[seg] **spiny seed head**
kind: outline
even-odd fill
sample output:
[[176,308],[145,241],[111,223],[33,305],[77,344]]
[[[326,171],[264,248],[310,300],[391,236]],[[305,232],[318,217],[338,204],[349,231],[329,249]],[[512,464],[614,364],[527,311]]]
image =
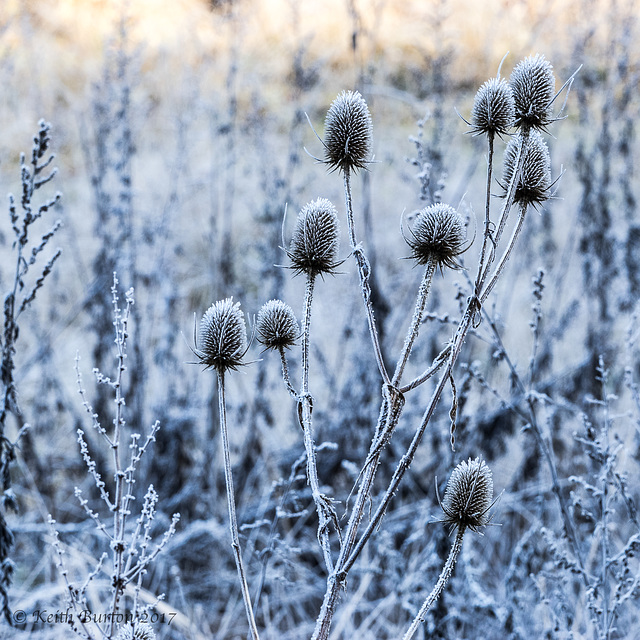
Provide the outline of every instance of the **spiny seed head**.
[[372,120],[367,104],[359,92],[355,91],[342,91],[330,106],[325,119],[325,160],[331,170],[338,170],[343,172],[354,171],[365,168],[370,156],[372,141]]
[[[514,201],[534,205],[540,204],[549,199],[552,185],[550,156],[548,146],[538,131],[530,131],[527,147],[524,158],[521,175],[516,190]],[[516,167],[516,161],[522,138],[519,134],[510,140],[505,151],[503,181],[506,189],[509,185]]]
[[483,133],[503,135],[514,125],[514,100],[511,88],[504,79],[492,78],[480,87],[475,96],[471,117],[474,133],[478,135]]
[[339,226],[337,210],[329,200],[323,198],[319,198],[304,206],[298,215],[292,237],[289,249],[287,253],[292,263],[292,268],[298,273],[305,273],[311,276],[327,273],[332,273],[338,265],[337,256],[339,248]]
[[441,269],[445,267],[459,268],[455,258],[464,251],[464,244],[466,236],[464,220],[451,206],[441,203],[436,203],[419,211],[410,230],[410,236],[404,238],[412,250],[412,257],[420,264],[426,265],[430,261],[434,261],[437,267]]
[[555,79],[552,66],[541,53],[526,58],[515,67],[510,78],[510,82],[514,97],[515,111],[515,125],[543,129],[552,122],[552,103],[555,93]]
[[247,350],[247,336],[244,315],[240,309],[240,303],[232,303],[234,298],[230,297],[215,303],[206,311],[201,321],[199,334],[201,343],[200,347],[193,350],[200,363],[221,373],[229,369],[235,369],[242,364],[242,359]]
[[489,523],[490,517],[488,512],[492,505],[493,495],[493,484],[492,473],[488,466],[480,458],[470,459],[457,465],[449,479],[441,506],[445,514],[444,522],[454,528],[468,528],[475,531]]
[[294,313],[290,306],[280,300],[273,299],[263,305],[258,314],[256,328],[259,341],[268,349],[280,349],[287,348],[293,345],[300,334],[298,324]]
[[151,626],[145,622],[137,622],[133,624],[128,624],[120,628],[116,640],[155,640],[156,636]]

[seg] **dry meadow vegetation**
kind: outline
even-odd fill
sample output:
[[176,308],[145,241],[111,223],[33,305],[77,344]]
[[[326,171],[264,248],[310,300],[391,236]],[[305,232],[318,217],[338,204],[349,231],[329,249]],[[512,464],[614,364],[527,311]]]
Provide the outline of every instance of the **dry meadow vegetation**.
[[470,9],[465,0],[113,0],[0,0],[0,193],[9,194],[0,228],[0,283],[3,299],[0,375],[0,638],[162,640],[241,639],[628,639],[640,638],[640,217],[638,213],[640,10],[637,0],[490,1]]

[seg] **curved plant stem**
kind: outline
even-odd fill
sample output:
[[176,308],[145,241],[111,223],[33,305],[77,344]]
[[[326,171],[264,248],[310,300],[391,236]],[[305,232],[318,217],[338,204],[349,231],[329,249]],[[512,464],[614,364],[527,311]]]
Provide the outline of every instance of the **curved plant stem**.
[[226,414],[225,389],[224,372],[218,369],[218,389],[220,421],[224,458],[225,479],[232,546],[242,592],[245,609],[250,629],[252,640],[259,640],[258,630],[256,625],[243,563],[238,532],[233,481],[230,459]]
[[345,199],[346,203],[347,217],[350,245],[352,251],[357,262],[360,279],[361,291],[367,315],[368,324],[377,364],[381,375],[385,384],[390,384],[390,379],[384,363],[374,316],[373,308],[371,300],[371,291],[369,283],[370,266],[362,248],[358,243],[356,237],[353,211],[349,169],[345,169],[344,174]]
[[323,553],[325,564],[329,574],[333,571],[329,534],[329,525],[332,521],[338,530],[338,520],[329,498],[320,492],[316,461],[316,453],[311,416],[312,408],[312,398],[309,392],[309,364],[311,307],[314,289],[315,275],[308,274],[305,294],[303,318],[302,357],[302,379],[299,399],[300,407],[300,419],[304,434],[304,441],[307,458],[307,479],[312,491],[312,495],[319,518],[318,533],[318,539]]
[[289,373],[288,366],[286,358],[286,354],[284,348],[280,346],[279,351],[281,359],[282,373],[284,383],[289,393],[294,399],[298,400],[298,395],[291,383]]
[[418,628],[424,621],[428,611],[441,594],[452,573],[456,561],[462,546],[462,542],[465,531],[465,527],[461,527],[457,532],[455,540],[448,557],[436,584],[431,592],[424,602],[419,612],[414,619],[411,625],[403,637],[403,640],[410,640]]

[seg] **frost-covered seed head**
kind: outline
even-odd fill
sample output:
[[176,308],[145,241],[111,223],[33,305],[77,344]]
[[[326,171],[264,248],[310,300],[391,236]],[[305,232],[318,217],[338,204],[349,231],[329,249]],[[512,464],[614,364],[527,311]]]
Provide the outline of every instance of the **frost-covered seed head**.
[[329,200],[323,198],[319,198],[304,206],[298,215],[287,254],[292,262],[292,268],[298,273],[305,273],[312,276],[327,273],[332,273],[338,265],[337,256],[339,248],[339,226],[337,210]]
[[464,251],[464,244],[466,235],[464,220],[451,206],[441,203],[436,203],[423,209],[418,213],[410,230],[410,236],[405,238],[412,250],[412,257],[420,264],[426,265],[430,261],[434,261],[437,267],[458,268],[456,257]]
[[359,92],[355,91],[342,91],[330,106],[325,119],[325,160],[331,170],[348,171],[356,171],[365,167],[370,157],[372,141],[372,122],[368,106]]
[[511,88],[504,79],[492,78],[480,87],[475,96],[471,117],[474,133],[479,134],[485,133],[503,135],[514,125],[514,100]]
[[[549,199],[551,190],[551,165],[548,147],[539,132],[533,130],[529,136],[528,144],[526,150],[521,174],[516,191],[514,201],[534,205],[540,204]],[[513,137],[509,142],[505,151],[503,181],[506,189],[510,183],[515,169],[518,148],[522,138],[518,135]]]
[[201,321],[199,335],[201,345],[193,350],[200,362],[207,368],[212,368],[221,373],[228,369],[235,369],[242,364],[242,359],[247,350],[247,336],[244,315],[240,309],[240,303],[233,303],[233,297],[214,303],[205,313]]
[[118,634],[115,640],[155,640],[156,636],[151,626],[145,622],[137,622],[132,625],[128,623],[120,629]]
[[449,479],[441,506],[445,514],[444,522],[448,524],[453,528],[468,528],[476,532],[479,527],[487,525],[490,519],[489,512],[493,498],[493,484],[492,473],[486,463],[479,458],[470,459],[457,465]]
[[294,313],[290,306],[280,300],[273,299],[263,305],[258,314],[256,328],[259,341],[268,349],[281,349],[290,347],[294,344],[300,333],[297,321]]
[[555,93],[555,79],[552,66],[541,53],[526,58],[515,67],[510,78],[510,83],[513,93],[515,108],[515,125],[543,129],[552,122],[552,103]]

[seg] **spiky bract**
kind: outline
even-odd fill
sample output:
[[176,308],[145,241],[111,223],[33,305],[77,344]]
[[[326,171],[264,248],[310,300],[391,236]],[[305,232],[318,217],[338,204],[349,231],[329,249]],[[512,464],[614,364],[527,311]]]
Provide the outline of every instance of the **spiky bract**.
[[337,256],[339,248],[339,226],[337,210],[329,200],[323,198],[319,198],[304,206],[298,215],[287,254],[292,262],[292,268],[298,273],[305,273],[311,276],[333,272],[338,265]]
[[300,334],[298,324],[294,313],[290,306],[280,300],[273,299],[263,305],[258,314],[256,326],[258,340],[268,349],[280,349],[287,348],[293,345]]
[[479,528],[488,524],[490,520],[489,510],[492,505],[493,495],[493,485],[492,472],[483,460],[477,458],[473,460],[469,458],[456,466],[449,479],[441,506],[445,514],[444,522],[454,528],[468,528],[476,532]]
[[372,141],[372,120],[367,104],[359,92],[355,91],[342,91],[330,106],[325,119],[325,161],[332,170],[349,171],[355,171],[365,168],[370,157]]
[[442,269],[443,267],[456,268],[460,267],[455,259],[464,251],[464,244],[466,235],[464,220],[451,206],[441,203],[436,203],[419,211],[410,230],[410,236],[405,238],[412,250],[412,257],[420,264],[426,264],[430,261],[434,261],[436,266]]
[[221,373],[229,369],[235,369],[242,364],[242,359],[247,350],[247,336],[244,315],[240,308],[240,303],[232,303],[234,298],[230,297],[215,303],[206,311],[201,321],[199,334],[200,346],[193,350],[200,363]]
[[509,84],[504,79],[492,78],[483,84],[477,92],[475,97],[471,115],[471,122],[475,134],[506,134],[514,124],[515,113],[513,93]]
[[555,94],[555,79],[552,66],[541,53],[526,58],[515,67],[510,78],[510,84],[513,92],[515,108],[515,125],[542,129],[552,122],[552,104]]
[[[549,150],[546,143],[537,131],[532,131],[529,136],[527,147],[525,153],[520,179],[516,188],[514,202],[536,205],[545,202],[551,195],[551,167]],[[510,140],[505,151],[503,180],[505,188],[510,184],[515,169],[518,149],[522,139],[519,135]]]
[[156,636],[151,626],[145,622],[137,622],[132,625],[128,624],[122,627],[117,635],[116,640],[155,640]]

